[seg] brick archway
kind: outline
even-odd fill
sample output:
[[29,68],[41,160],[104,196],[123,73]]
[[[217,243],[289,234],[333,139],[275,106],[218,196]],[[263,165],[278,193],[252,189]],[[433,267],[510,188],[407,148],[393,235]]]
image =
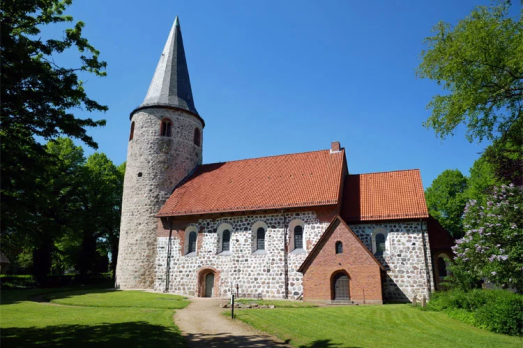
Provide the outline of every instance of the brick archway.
[[331,275],[330,280],[331,296],[331,300],[336,300],[336,283],[339,278],[343,276],[347,278],[347,285],[346,283],[347,289],[347,296],[346,300],[350,300],[350,282],[351,278],[347,271],[343,269],[342,269],[334,271]]
[[197,295],[199,297],[205,297],[206,291],[206,277],[209,273],[214,275],[214,282],[213,286],[212,297],[220,297],[220,290],[219,286],[220,282],[220,271],[213,267],[204,267],[199,269],[197,273],[198,274]]

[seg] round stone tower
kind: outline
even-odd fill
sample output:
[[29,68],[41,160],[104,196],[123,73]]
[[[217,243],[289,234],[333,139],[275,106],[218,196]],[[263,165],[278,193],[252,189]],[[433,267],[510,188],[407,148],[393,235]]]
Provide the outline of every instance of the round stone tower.
[[115,287],[122,289],[153,289],[155,279],[156,235],[158,220],[156,215],[173,191],[177,184],[192,172],[202,161],[203,130],[204,122],[195,109],[178,17],[176,17],[144,102],[131,113],[131,131],[129,139],[126,169],[124,184],[119,247]]

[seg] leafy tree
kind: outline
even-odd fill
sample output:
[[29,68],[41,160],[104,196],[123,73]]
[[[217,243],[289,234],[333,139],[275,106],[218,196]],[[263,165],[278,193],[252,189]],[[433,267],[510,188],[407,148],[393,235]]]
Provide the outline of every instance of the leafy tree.
[[54,255],[56,252],[55,241],[66,234],[78,229],[82,224],[78,214],[82,198],[78,193],[78,189],[82,184],[82,166],[85,160],[81,146],[75,146],[70,138],[60,138],[49,142],[46,147],[47,152],[55,159],[52,164],[47,166],[45,175],[39,178],[46,190],[43,194],[39,203],[35,226],[33,231],[26,231],[33,246],[33,272],[40,281],[50,272]]
[[[51,239],[40,238],[38,242],[33,237],[36,231],[47,231],[56,227],[51,214],[57,214],[56,218],[60,220],[59,211],[46,211],[61,199],[64,195],[53,196],[60,185],[52,185],[56,167],[61,160],[35,137],[48,141],[64,135],[79,139],[90,146],[96,148],[96,143],[86,132],[86,128],[105,125],[105,120],[82,119],[75,116],[74,110],[79,108],[89,111],[107,111],[106,107],[89,98],[78,74],[94,74],[98,76],[105,76],[106,63],[99,60],[99,53],[82,35],[84,23],[78,22],[70,29],[65,30],[64,36],[58,39],[42,40],[40,34],[45,24],[72,22],[73,18],[63,13],[73,0],[0,0],[0,52],[2,59],[1,79],[2,83],[0,111],[0,150],[2,154],[0,193],[2,198],[1,227],[2,250],[7,250],[7,254],[17,253],[20,247],[34,247],[34,260],[35,271],[41,274],[50,268],[49,255],[54,249]],[[78,65],[70,67],[60,66],[54,62],[53,56],[74,48],[80,52]]]
[[463,211],[467,201],[465,193],[467,189],[467,178],[457,169],[455,170],[446,170],[438,176],[426,190],[425,193],[429,213],[440,222],[443,227],[450,232],[453,237],[458,238],[462,237],[464,232],[462,219]]
[[509,17],[510,2],[497,2],[490,6],[480,6],[475,8],[471,14],[454,26],[444,22],[438,23],[434,28],[435,35],[426,39],[429,48],[421,53],[422,62],[417,69],[417,76],[434,80],[446,90],[445,94],[434,96],[428,107],[433,112],[425,123],[426,127],[433,128],[438,136],[442,138],[452,134],[459,124],[465,123],[468,129],[467,136],[469,140],[494,139],[509,132],[512,137],[521,137],[521,124],[523,100],[523,20]]
[[115,242],[117,247],[121,214],[120,215],[124,173],[121,168],[116,167],[110,159],[103,153],[95,153],[87,158],[84,168],[85,181],[82,187],[84,198],[81,211],[83,216],[82,232],[83,232],[78,262],[78,269],[82,275],[95,268],[96,262],[100,255],[107,257],[110,251],[114,252]]
[[458,239],[453,249],[456,255],[454,262],[451,268],[453,272],[455,285],[466,290],[472,288],[478,279],[486,278],[502,288],[513,287],[519,291],[523,292],[523,227],[521,218],[523,206],[523,188],[512,184],[495,187],[492,194],[488,198],[485,205],[481,205],[473,199],[467,203],[464,220],[466,233],[462,239]]
[[493,165],[487,160],[486,156],[483,155],[475,161],[469,171],[470,175],[468,179],[468,186],[466,191],[466,195],[469,200],[475,200],[481,204],[486,204],[486,200],[487,196],[498,182],[495,176]]

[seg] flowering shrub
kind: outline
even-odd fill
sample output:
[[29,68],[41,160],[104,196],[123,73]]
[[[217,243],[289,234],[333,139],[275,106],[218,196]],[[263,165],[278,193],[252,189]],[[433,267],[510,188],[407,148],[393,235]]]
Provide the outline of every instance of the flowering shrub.
[[493,193],[489,195],[485,205],[480,205],[474,200],[469,201],[465,207],[464,218],[465,236],[457,240],[453,250],[456,256],[451,269],[454,275],[455,284],[458,288],[469,289],[479,280],[486,278],[491,282],[503,288],[512,287],[523,293],[523,188],[511,184],[493,188]]

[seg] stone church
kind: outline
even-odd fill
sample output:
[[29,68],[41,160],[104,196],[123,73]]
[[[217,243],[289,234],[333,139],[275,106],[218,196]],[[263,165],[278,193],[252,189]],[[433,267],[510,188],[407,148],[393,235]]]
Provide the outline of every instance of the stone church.
[[446,265],[451,255],[452,237],[428,214],[419,169],[363,174],[349,174],[344,148],[336,141],[323,150],[202,165],[204,120],[195,107],[179,21],[176,17],[144,101],[130,115],[130,133],[124,187],[119,251],[116,275],[116,287],[122,289],[148,289],[202,297],[228,297],[233,293],[241,297],[283,299],[302,299],[306,301],[335,301],[374,304],[386,301],[408,301],[430,296],[447,274]]

